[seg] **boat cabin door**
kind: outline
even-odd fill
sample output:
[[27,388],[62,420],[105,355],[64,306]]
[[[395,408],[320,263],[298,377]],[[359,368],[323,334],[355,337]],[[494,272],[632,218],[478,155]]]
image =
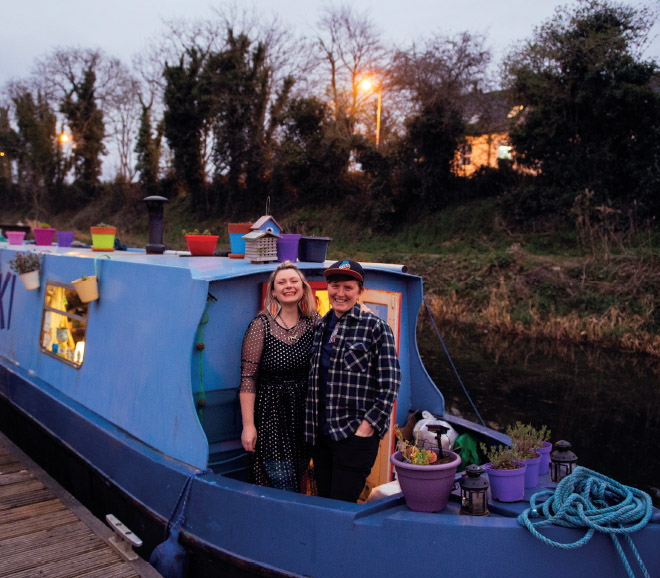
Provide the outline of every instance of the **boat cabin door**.
[[[397,351],[399,355],[399,349],[401,305],[401,293],[370,289],[365,289],[359,301],[367,306],[375,314],[387,322],[393,331]],[[394,450],[396,439],[394,431],[395,427],[396,403],[390,418],[390,426],[387,433],[380,443],[378,455],[371,472],[367,479],[364,489],[359,501],[365,501],[374,487],[393,481],[393,467],[389,459],[391,454]]]

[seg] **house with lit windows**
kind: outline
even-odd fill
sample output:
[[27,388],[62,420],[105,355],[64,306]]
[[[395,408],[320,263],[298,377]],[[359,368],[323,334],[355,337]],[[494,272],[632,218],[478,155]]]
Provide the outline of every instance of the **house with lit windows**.
[[509,140],[509,128],[513,122],[518,122],[522,117],[523,105],[512,106],[510,98],[506,91],[495,91],[495,92],[470,95],[464,111],[467,128],[464,141],[457,149],[454,161],[454,173],[460,176],[470,176],[483,166],[497,168],[499,159],[515,161],[511,144]]

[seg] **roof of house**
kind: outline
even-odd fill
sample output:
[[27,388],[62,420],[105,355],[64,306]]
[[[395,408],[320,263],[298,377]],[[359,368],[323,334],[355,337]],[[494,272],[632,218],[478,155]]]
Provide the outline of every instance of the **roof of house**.
[[465,96],[464,107],[464,119],[467,124],[468,132],[474,135],[507,132],[512,124],[523,110],[523,106],[513,104],[510,91],[500,90],[486,93],[481,92],[471,93]]

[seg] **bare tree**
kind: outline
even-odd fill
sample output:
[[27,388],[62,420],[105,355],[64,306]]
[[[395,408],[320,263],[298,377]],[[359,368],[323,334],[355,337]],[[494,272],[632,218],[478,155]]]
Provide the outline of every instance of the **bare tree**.
[[104,109],[107,100],[112,98],[121,82],[125,71],[119,59],[109,57],[99,49],[87,49],[72,47],[66,48],[58,47],[44,58],[36,60],[33,77],[33,81],[46,97],[55,101],[61,102],[65,97],[73,95],[83,81],[86,71],[93,70],[96,77],[95,97],[98,102],[99,108]]
[[108,95],[106,102],[106,117],[108,121],[106,134],[113,139],[118,157],[117,177],[124,182],[131,183],[134,179],[136,172],[133,156],[136,132],[141,112],[139,97],[140,93],[140,84],[125,66],[121,66],[114,91]]
[[453,101],[458,107],[463,96],[469,93],[479,92],[489,87],[488,68],[491,59],[490,52],[485,46],[485,36],[463,32],[454,36],[434,35],[419,45],[413,44],[410,48],[398,50],[394,57],[392,78],[394,84],[402,93],[409,106],[406,116],[412,113],[418,112],[420,108],[437,100]]
[[369,109],[367,102],[369,94],[361,93],[359,87],[360,81],[367,76],[377,77],[381,92],[387,80],[387,55],[380,39],[382,35],[369,16],[365,13],[358,13],[348,5],[326,7],[318,24],[318,32],[316,43],[319,53],[319,67],[322,72],[322,82],[326,92],[332,103],[336,121],[341,130],[352,133],[362,114]]
[[90,193],[101,174],[101,155],[108,154],[105,142],[108,137],[117,137],[120,156],[125,146],[127,136],[121,126],[126,111],[120,111],[116,107],[126,107],[127,71],[118,59],[106,56],[100,49],[66,48],[58,47],[45,57],[37,60],[31,82],[53,103],[54,109],[63,114],[69,129],[74,137],[74,164],[77,181]]

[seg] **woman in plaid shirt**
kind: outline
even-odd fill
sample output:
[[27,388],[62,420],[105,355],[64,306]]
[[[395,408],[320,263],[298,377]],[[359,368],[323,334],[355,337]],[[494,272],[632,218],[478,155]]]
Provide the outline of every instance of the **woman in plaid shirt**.
[[360,264],[346,259],[334,264],[323,273],[328,281],[328,296],[332,308],[317,325],[313,340],[306,414],[306,441],[312,445],[312,454],[319,495],[356,503],[377,456],[379,441],[386,433],[401,379],[400,370],[393,333],[388,324],[370,312],[362,311],[357,301],[363,291],[364,273]]

